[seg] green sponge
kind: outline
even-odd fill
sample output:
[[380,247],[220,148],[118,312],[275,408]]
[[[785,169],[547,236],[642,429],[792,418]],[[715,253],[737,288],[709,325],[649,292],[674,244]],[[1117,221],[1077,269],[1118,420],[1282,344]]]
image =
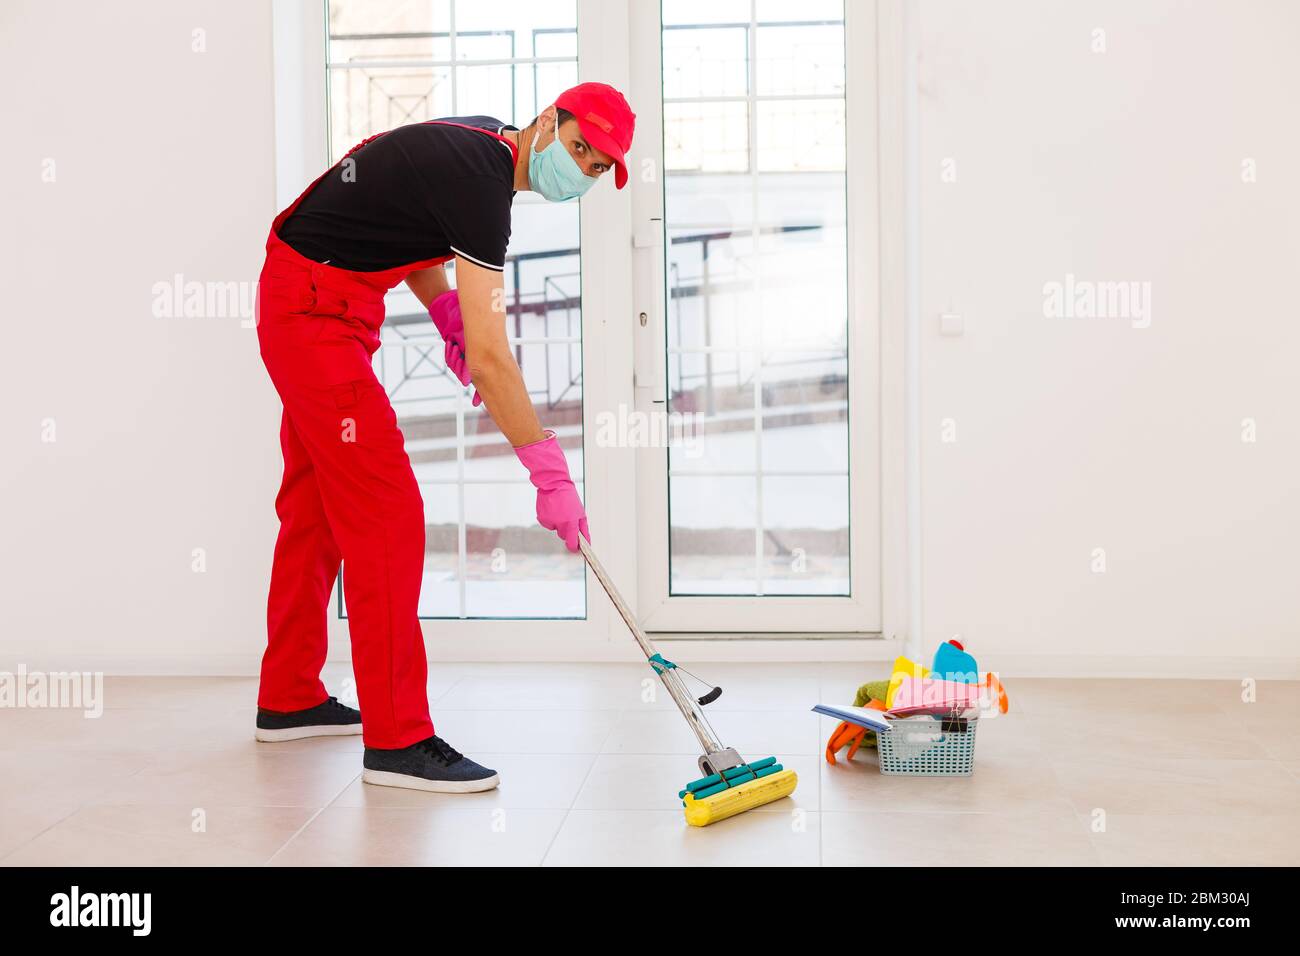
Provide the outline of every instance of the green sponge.
[[[858,688],[853,706],[865,707],[871,699],[885,702],[888,692],[889,680],[866,682]],[[869,747],[877,746],[876,732],[868,731],[864,736],[860,746]]]
[[864,683],[857,691],[853,706],[865,707],[872,698],[882,702],[886,701],[890,680],[881,680]]

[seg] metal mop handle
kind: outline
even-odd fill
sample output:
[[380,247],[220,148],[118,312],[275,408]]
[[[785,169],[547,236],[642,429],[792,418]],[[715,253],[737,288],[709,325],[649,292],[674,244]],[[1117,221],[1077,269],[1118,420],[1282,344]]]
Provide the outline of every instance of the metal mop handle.
[[[694,700],[673,668],[654,667],[661,681],[696,735],[707,756],[727,749],[711,733],[698,709]],[[579,534],[579,544],[583,556],[646,656],[649,661],[659,653],[640,627],[601,563],[596,557],[587,541]]]

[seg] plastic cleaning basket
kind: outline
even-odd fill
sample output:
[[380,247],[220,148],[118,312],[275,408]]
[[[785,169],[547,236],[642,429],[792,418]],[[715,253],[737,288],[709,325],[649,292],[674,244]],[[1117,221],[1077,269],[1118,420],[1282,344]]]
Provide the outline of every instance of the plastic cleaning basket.
[[886,774],[930,776],[964,776],[973,774],[974,749],[978,718],[964,718],[920,716],[895,720],[890,731],[877,734],[880,773]]

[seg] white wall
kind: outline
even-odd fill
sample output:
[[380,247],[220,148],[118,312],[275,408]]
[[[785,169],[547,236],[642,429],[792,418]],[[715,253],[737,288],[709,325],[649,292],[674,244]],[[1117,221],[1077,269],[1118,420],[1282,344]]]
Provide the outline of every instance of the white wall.
[[[124,659],[183,669],[188,659],[256,665],[265,637],[265,593],[275,529],[273,498],[278,482],[278,401],[260,363],[254,330],[231,317],[163,318],[153,316],[154,284],[180,274],[190,281],[255,283],[274,202],[270,7],[268,3],[7,0],[0,8],[0,92],[6,134],[0,162],[6,343],[3,349],[0,492],[0,668],[49,662],[80,669]],[[192,573],[191,551],[206,550],[206,573]],[[54,419],[56,442],[42,443],[43,420]],[[193,53],[194,29],[205,30],[206,52]],[[55,182],[42,182],[43,160],[54,159]]]
[[[1300,248],[1300,125],[1296,121],[1300,5],[1284,0],[1185,2],[1166,0],[1071,2],[926,0],[913,9],[919,45],[919,166],[922,549],[925,645],[961,632],[988,662],[1013,670],[1296,676],[1300,610],[1300,375],[1300,321],[1294,292]],[[1043,285],[1069,273],[1080,279],[1150,281],[1153,311],[1147,329],[1119,319],[1044,318]],[[964,337],[939,336],[938,315],[946,310],[966,316]],[[1242,443],[1242,420],[1257,422],[1258,441]],[[1105,549],[1106,572],[1091,572],[1093,548]],[[944,158],[956,160],[956,183],[940,179]],[[1241,181],[1246,157],[1257,162],[1258,182]],[[1091,53],[1094,28],[1104,28],[1106,53]],[[944,418],[955,420],[956,442],[941,441]]]

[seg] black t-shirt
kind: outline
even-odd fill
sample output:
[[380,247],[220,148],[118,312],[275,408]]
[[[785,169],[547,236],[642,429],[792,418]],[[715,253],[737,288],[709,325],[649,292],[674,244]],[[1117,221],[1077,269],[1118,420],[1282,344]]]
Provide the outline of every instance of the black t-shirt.
[[371,272],[455,254],[488,268],[502,271],[510,233],[514,170],[513,155],[507,143],[477,130],[517,129],[486,116],[448,117],[447,121],[477,128],[472,130],[433,121],[398,127],[378,137],[350,155],[356,165],[340,164],[324,177],[280,227],[279,237],[304,257],[352,271]]

